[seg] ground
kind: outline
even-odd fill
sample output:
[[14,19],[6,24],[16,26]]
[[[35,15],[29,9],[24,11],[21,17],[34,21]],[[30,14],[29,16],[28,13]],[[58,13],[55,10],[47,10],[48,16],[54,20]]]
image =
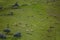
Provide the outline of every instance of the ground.
[[[7,24],[9,24],[9,28],[11,29],[11,33],[9,34],[12,34],[7,36],[7,40],[15,40],[13,37],[13,34],[17,32],[21,32],[22,36],[21,38],[16,39],[16,40],[60,40],[59,36],[60,37],[59,33],[60,35],[60,24],[59,26],[60,22],[60,18],[59,20],[60,16],[60,10],[59,12],[60,8],[59,10],[60,6],[60,1],[58,0],[54,1],[40,0],[0,0],[0,5],[3,6],[4,9],[0,10],[0,33],[1,33],[5,34],[4,33],[2,30],[7,27]],[[17,9],[13,9],[11,8],[12,6],[13,5],[17,2],[19,6],[19,8]],[[14,15],[10,16],[7,16],[7,14],[11,13],[12,11]],[[55,28],[50,28],[50,27],[54,27]],[[24,5],[26,6],[21,6]]]

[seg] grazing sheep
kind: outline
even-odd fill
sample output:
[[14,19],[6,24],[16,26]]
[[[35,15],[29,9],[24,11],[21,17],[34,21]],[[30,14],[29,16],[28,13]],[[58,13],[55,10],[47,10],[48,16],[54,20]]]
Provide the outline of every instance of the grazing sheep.
[[6,14],[9,16],[13,16],[14,15],[13,12],[8,13],[10,14]]
[[18,32],[14,34],[14,37],[18,38],[21,37],[21,33]]
[[2,39],[6,39],[6,35],[2,34],[0,34],[0,38]]
[[0,5],[0,10],[3,9],[2,5],[1,7]]
[[8,28],[4,29],[3,31],[7,33],[7,34],[11,32],[12,31]]
[[17,9],[19,6],[17,2],[12,6],[14,9]]

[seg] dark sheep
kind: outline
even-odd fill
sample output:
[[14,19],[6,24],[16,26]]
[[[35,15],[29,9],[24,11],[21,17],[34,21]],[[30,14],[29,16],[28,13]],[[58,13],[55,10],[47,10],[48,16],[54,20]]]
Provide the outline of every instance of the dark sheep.
[[18,33],[18,32],[14,34],[14,37],[18,38],[21,37],[21,33]]
[[6,39],[6,35],[2,34],[0,34],[0,38],[2,39]]
[[13,12],[11,12],[7,15],[12,16],[14,15]]
[[7,34],[10,33],[11,30],[8,28],[4,29],[3,31],[7,33]]
[[0,9],[3,9],[2,5],[1,7],[0,5]]
[[14,9],[17,9],[19,6],[17,2],[12,6]]

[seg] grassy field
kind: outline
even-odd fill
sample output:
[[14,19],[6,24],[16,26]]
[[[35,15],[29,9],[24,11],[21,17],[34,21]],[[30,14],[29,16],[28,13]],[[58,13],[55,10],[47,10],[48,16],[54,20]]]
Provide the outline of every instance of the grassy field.
[[[60,40],[59,36],[60,37],[59,33],[60,35],[60,24],[59,26],[60,22],[60,18],[59,20],[60,16],[60,1],[58,0],[54,1],[40,0],[12,0],[14,1],[10,0],[0,0],[0,5],[3,6],[4,9],[0,10],[0,33],[1,33],[5,34],[4,33],[2,30],[7,27],[7,25],[8,23],[11,30],[11,34],[18,32],[21,32],[22,36],[22,37],[17,39],[13,38],[13,35],[8,35],[6,40]],[[19,6],[19,8],[17,9],[13,9],[10,7],[16,3],[17,2]],[[12,16],[7,16],[7,14],[11,13],[12,11],[14,15]],[[54,27],[55,28],[50,28],[50,27]],[[26,6],[21,6],[24,5]]]

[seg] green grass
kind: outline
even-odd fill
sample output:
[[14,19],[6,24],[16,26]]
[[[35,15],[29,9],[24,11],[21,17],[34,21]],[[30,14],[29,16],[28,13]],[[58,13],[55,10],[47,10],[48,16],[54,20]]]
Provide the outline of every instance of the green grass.
[[[60,24],[60,20],[59,22],[60,18],[59,20],[60,15],[59,17],[60,11],[59,12],[60,8],[59,10],[60,7],[58,6],[57,5],[58,5],[60,1],[54,2],[49,2],[47,5],[46,0],[31,0],[33,1],[25,0],[26,1],[20,0],[12,0],[14,1],[10,0],[7,0],[3,1],[5,0],[0,0],[0,5],[1,5],[6,9],[1,10],[0,13],[1,14],[7,14],[11,12],[11,10],[14,14],[14,16],[0,16],[0,31],[3,33],[2,29],[3,31],[4,27],[5,29],[8,23],[10,27],[12,32],[11,31],[12,34],[16,32],[21,32],[22,33],[22,37],[18,39],[16,39],[17,40],[60,40],[59,36],[60,37],[59,33],[60,33],[59,31],[60,29],[59,25],[60,27],[59,23]],[[18,2],[19,5],[28,4],[30,5],[27,6],[23,6],[22,8],[22,6],[18,8],[20,9],[11,9],[11,5],[15,3],[16,2]],[[53,28],[51,32],[47,32],[47,30],[48,30],[50,26],[54,26],[56,28]],[[13,38],[11,36],[13,35],[8,35],[10,36],[7,40],[16,40]],[[29,31],[32,35],[27,34],[27,31],[25,30],[29,30]],[[31,28],[33,31],[34,32],[31,32]],[[57,17],[54,17],[55,14]],[[51,36],[52,37],[47,37],[47,36]],[[56,5],[52,5],[52,4],[56,4]],[[56,24],[54,23],[58,23],[59,24]],[[33,16],[33,17],[32,18],[32,16]],[[48,17],[48,18],[47,19],[47,17]],[[21,23],[21,24],[20,25],[20,23]],[[27,25],[26,26],[26,24],[27,24]],[[16,27],[16,25],[17,25],[17,26]]]

